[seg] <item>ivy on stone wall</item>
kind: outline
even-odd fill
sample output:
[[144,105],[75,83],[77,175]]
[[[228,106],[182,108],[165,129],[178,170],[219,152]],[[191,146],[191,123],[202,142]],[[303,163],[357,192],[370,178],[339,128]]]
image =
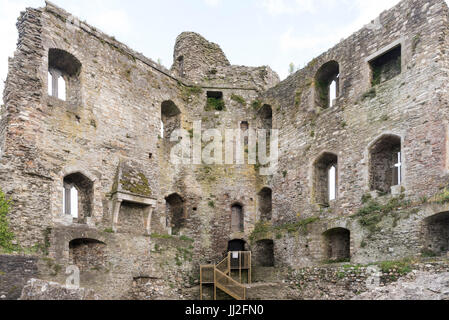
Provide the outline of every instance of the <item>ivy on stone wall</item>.
[[10,209],[11,202],[8,198],[7,200],[6,196],[1,189],[0,192],[0,251],[10,252],[14,251],[15,247],[12,242],[14,239],[14,234],[10,231],[9,224],[8,214]]

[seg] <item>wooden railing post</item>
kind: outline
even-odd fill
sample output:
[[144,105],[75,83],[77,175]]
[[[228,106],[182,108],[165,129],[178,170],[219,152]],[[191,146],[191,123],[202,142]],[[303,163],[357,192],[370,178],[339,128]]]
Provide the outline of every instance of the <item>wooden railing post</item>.
[[200,265],[200,300],[203,300],[203,293],[202,288],[203,282],[202,283],[203,276],[202,278],[203,274],[203,269]]
[[214,301],[218,300],[217,299],[216,295],[217,296],[216,292],[217,294],[217,288],[216,273],[216,269],[214,265]]

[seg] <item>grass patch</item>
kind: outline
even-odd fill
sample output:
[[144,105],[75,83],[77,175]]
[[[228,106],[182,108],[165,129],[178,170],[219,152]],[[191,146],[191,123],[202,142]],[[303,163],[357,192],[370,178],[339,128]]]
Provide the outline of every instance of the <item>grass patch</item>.
[[411,272],[412,271],[412,267],[413,261],[409,258],[398,261],[386,261],[378,263],[378,265],[383,273],[387,274],[393,272],[395,272],[401,275],[405,275]]
[[190,87],[182,86],[181,89],[181,97],[186,103],[191,98],[189,97],[201,95],[200,94],[204,91],[203,90],[201,87],[196,86]]
[[171,235],[165,234],[160,234],[154,233],[150,235],[151,238],[156,239],[175,239],[175,237]]
[[209,97],[207,100],[207,104],[205,110],[206,111],[222,111],[226,110],[225,104],[223,99],[216,98],[212,97]]
[[431,202],[437,203],[440,204],[444,204],[449,202],[449,189],[445,188],[441,193],[434,196],[431,200]]

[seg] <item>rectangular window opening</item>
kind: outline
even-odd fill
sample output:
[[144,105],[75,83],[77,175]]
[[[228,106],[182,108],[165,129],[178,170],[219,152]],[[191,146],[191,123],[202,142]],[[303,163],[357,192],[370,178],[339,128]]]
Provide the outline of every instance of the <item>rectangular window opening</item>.
[[372,86],[378,85],[392,79],[400,74],[402,69],[401,64],[402,64],[401,53],[401,44],[375,58],[369,62],[372,74]]

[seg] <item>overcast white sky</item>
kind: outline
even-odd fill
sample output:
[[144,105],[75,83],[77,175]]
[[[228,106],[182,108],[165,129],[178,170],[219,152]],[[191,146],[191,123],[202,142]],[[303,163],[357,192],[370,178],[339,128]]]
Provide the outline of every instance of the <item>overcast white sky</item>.
[[[365,25],[375,18],[383,11],[395,5],[400,0],[212,0],[57,0],[53,0],[54,3],[101,30],[115,37],[137,51],[154,60],[161,59],[163,65],[169,68],[172,63],[172,53],[175,40],[178,34],[184,31],[195,31],[221,46],[232,64],[252,66],[270,65],[283,79],[288,75],[289,64],[293,62],[296,67],[302,67],[315,57]],[[7,73],[7,60],[14,52],[17,39],[16,20],[20,12],[27,7],[44,7],[44,0],[0,0],[0,93],[3,92],[3,86]]]

